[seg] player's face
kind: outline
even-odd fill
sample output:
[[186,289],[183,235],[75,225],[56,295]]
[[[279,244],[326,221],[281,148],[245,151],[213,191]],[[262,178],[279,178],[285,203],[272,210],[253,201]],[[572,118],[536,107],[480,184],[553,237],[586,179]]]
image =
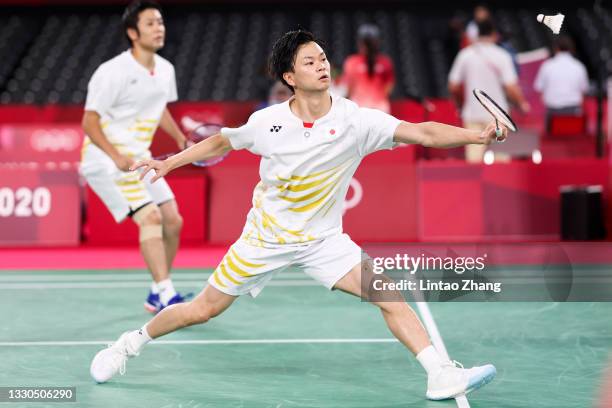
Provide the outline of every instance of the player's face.
[[144,48],[152,51],[156,51],[160,49],[164,46],[165,36],[165,27],[161,13],[156,9],[144,9],[139,15],[138,24],[137,24],[139,33],[138,38],[134,41]]
[[330,69],[330,65],[322,48],[316,42],[311,42],[301,46],[298,50],[294,65],[294,72],[286,73],[285,80],[296,89],[307,91],[323,91],[329,88],[331,80]]

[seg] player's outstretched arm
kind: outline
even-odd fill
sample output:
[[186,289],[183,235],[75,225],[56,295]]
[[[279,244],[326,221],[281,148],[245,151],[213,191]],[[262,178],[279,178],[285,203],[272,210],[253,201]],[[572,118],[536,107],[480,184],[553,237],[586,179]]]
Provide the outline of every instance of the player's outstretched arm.
[[223,155],[232,149],[229,139],[219,133],[204,140],[192,146],[185,150],[162,161],[152,159],[142,160],[134,164],[130,169],[135,170],[139,168],[143,168],[140,178],[142,179],[150,170],[154,170],[156,174],[150,181],[153,182],[167,174],[174,169],[193,162],[206,160],[215,157]]
[[[394,141],[409,144],[419,144],[426,147],[443,148],[450,148],[462,146],[469,144],[490,144],[496,137],[496,127],[494,122],[488,125],[484,131],[475,131],[436,122],[426,122],[417,124],[403,121],[398,126],[394,134]],[[501,141],[507,136],[507,129],[502,127],[503,135],[497,141]]]

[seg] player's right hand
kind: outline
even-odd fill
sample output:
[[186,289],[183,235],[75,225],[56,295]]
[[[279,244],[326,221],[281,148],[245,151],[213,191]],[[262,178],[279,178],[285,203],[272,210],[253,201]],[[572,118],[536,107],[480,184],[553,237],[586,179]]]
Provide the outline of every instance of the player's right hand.
[[123,155],[120,155],[114,158],[113,159],[113,160],[117,168],[124,172],[126,172],[130,171],[130,167],[134,164],[134,160],[128,157]]
[[155,176],[149,181],[152,183],[158,179],[164,177],[169,171],[168,164],[164,161],[157,160],[151,159],[143,160],[137,162],[130,167],[130,170],[136,170],[140,168],[142,169],[140,176],[141,181],[151,169],[155,171]]

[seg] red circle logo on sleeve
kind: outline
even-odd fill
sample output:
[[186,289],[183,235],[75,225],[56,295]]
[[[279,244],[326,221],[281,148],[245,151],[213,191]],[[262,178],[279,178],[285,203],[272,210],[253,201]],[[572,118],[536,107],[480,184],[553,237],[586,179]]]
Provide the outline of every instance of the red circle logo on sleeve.
[[329,133],[332,135],[335,135],[336,131],[333,129],[331,129]]

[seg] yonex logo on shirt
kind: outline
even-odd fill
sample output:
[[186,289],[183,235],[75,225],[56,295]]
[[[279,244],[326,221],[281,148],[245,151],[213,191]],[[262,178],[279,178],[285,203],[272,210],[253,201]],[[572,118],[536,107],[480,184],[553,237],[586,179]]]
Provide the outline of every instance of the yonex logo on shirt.
[[270,132],[279,132],[281,130],[282,126],[279,126],[273,125],[271,129],[270,128]]

